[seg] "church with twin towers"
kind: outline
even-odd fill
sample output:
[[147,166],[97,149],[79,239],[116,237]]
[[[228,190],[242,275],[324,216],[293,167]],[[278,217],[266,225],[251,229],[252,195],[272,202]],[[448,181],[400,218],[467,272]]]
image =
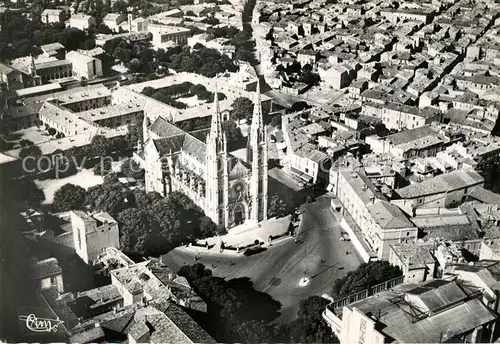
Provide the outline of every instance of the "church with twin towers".
[[216,91],[212,110],[211,128],[186,132],[160,116],[152,122],[145,116],[143,127],[144,139],[143,153],[144,159],[146,192],[155,191],[165,196],[173,192],[180,192],[186,195],[196,204],[218,225],[229,228],[242,224],[255,224],[267,218],[268,158],[268,143],[266,130],[263,120],[259,83],[257,85],[252,118],[246,151],[246,158],[239,158],[228,151],[227,137],[222,128],[222,117]]

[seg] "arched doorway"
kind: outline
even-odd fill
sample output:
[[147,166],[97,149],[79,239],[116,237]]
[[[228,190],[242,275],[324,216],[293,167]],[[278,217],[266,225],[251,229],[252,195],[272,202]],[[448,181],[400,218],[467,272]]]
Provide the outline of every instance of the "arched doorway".
[[245,209],[243,205],[244,204],[238,203],[234,209],[234,221],[235,225],[239,225],[243,223],[245,219]]

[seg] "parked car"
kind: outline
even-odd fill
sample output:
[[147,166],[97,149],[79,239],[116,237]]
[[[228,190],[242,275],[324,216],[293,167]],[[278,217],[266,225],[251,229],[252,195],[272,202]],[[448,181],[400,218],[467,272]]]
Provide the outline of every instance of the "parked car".
[[260,246],[258,247],[252,248],[248,248],[244,253],[245,256],[249,256],[263,252],[267,250],[266,248]]

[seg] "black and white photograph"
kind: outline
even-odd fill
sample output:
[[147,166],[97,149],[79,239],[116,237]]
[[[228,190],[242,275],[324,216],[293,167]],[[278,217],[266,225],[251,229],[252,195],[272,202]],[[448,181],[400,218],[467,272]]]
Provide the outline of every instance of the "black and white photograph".
[[500,343],[500,0],[0,0],[0,343],[140,344],[249,343],[401,344],[424,343]]

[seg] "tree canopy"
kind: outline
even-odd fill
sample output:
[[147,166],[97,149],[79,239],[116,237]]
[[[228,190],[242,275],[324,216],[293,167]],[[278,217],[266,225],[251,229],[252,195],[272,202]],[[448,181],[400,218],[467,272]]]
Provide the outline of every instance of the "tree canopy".
[[249,99],[245,97],[238,97],[233,101],[232,106],[231,116],[233,119],[240,120],[245,119],[250,120],[253,113],[253,102]]
[[333,285],[332,292],[332,296],[334,299],[338,299],[354,293],[359,292],[374,286],[390,279],[392,279],[402,275],[402,272],[399,267],[393,266],[386,261],[376,261],[372,262],[361,264],[357,270],[349,272],[345,277],[336,280]]
[[322,318],[322,313],[329,301],[317,296],[312,296],[301,301],[297,319],[285,324],[266,324],[256,321],[250,321],[242,323],[237,330],[242,341],[246,343],[260,343],[264,342],[287,343],[339,343],[339,341]]
[[250,321],[254,321],[268,323],[274,320],[279,314],[281,304],[273,299],[267,294],[255,290],[252,283],[249,278],[241,278],[229,280],[213,276],[211,271],[201,264],[196,264],[191,266],[186,265],[181,268],[178,274],[186,278],[197,293],[207,302],[208,310],[208,315],[204,322],[205,326],[208,330],[218,341],[227,342],[239,341],[239,337],[235,328],[243,322]]
[[232,72],[236,72],[238,68],[227,55],[219,53],[217,50],[208,48],[198,44],[197,49],[192,49],[187,46],[183,47],[181,52],[171,55],[170,60],[169,67],[177,72],[190,72],[200,74],[209,77],[215,77],[216,75],[227,71]]
[[90,45],[96,45],[92,35],[94,33],[87,33],[75,28],[66,28],[64,23],[48,24],[43,24],[39,17],[32,20],[25,17],[22,12],[6,11],[0,14],[0,25],[2,29],[0,37],[0,61],[8,61],[15,58],[32,54],[37,56],[41,51],[36,47],[46,44],[58,42],[65,46],[66,50],[71,50],[84,49]]
[[64,185],[54,193],[53,208],[54,211],[59,212],[73,210],[79,210],[83,208],[85,202],[86,194],[86,190],[80,186],[68,183]]
[[276,217],[281,217],[285,216],[288,211],[287,206],[287,205],[278,195],[274,195],[271,199],[268,211],[268,216],[269,218]]

